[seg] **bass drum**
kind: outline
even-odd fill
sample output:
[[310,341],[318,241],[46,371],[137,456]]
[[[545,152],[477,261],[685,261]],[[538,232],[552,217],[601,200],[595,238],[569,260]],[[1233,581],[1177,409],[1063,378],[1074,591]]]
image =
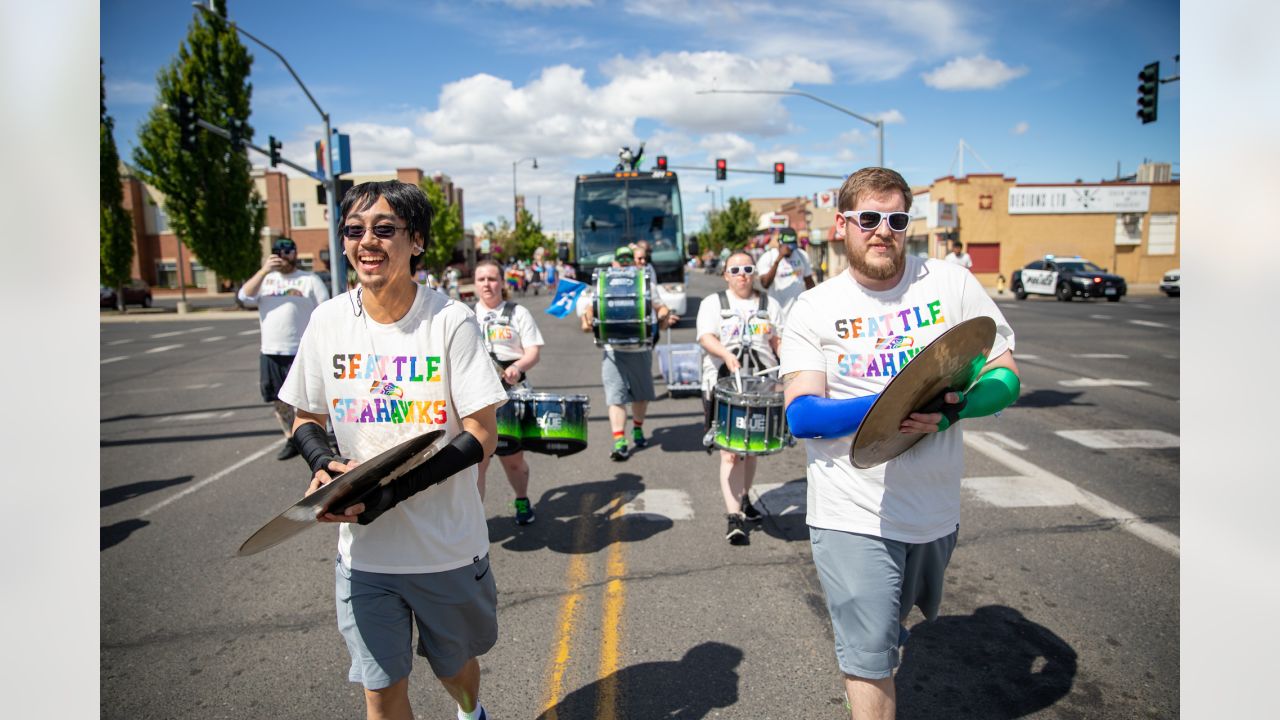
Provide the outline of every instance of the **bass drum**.
[[563,396],[547,393],[533,393],[526,396],[526,410],[521,436],[522,447],[531,452],[562,457],[582,451],[587,448],[587,418],[589,410],[588,397],[584,395],[573,395]]
[[754,377],[741,378],[741,392],[733,376],[719,379],[714,387],[715,417],[714,445],[724,450],[747,455],[765,455],[779,452],[786,447],[789,434],[786,424],[784,409],[784,397],[781,385],[774,379]]
[[607,344],[625,346],[647,345],[657,336],[657,316],[652,304],[653,289],[649,277],[642,268],[632,267],[615,268],[602,268],[595,271],[593,282],[596,292],[593,324],[594,338],[598,347]]

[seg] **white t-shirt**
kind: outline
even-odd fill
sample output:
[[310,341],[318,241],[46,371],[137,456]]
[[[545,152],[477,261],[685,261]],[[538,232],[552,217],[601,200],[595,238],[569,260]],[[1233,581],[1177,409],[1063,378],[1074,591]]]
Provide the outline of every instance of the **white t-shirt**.
[[[445,430],[445,442],[461,432],[461,418],[489,406],[503,403],[508,399],[482,341],[478,323],[468,306],[420,285],[410,311],[395,324],[381,324],[352,311],[357,299],[347,292],[319,306],[303,337],[301,346],[278,397],[305,411],[329,415],[342,455],[362,462],[412,437],[437,429]],[[477,470],[474,465],[400,503],[367,526],[344,522],[339,528],[339,554],[344,566],[366,571],[388,573],[436,573],[462,567],[488,552],[488,528],[476,484]]]
[[329,299],[329,292],[318,276],[311,272],[296,270],[288,274],[272,271],[265,276],[256,295],[251,296],[244,293],[242,288],[238,295],[242,302],[256,303],[259,309],[261,353],[269,355],[296,355],[301,338],[313,311],[322,303]]
[[768,290],[770,296],[777,299],[782,309],[781,317],[784,324],[794,302],[805,289],[804,278],[813,276],[813,270],[806,253],[798,248],[793,250],[789,258],[781,258],[779,248],[772,248],[762,254],[757,261],[757,275],[762,276],[768,273],[775,263],[779,263],[778,269]]
[[[655,313],[661,308],[666,307],[658,291],[656,273],[650,265],[645,265],[644,270],[650,295],[650,309]],[[589,306],[594,309],[594,303],[596,299],[596,284],[593,276],[593,281],[587,283],[587,287],[580,293],[576,305],[576,314],[581,317]],[[607,343],[602,346],[606,352],[650,352],[652,348],[651,344],[621,345],[615,345]]]
[[[525,348],[544,345],[545,341],[529,310],[521,305],[501,301],[496,308],[490,309],[484,306],[482,302],[477,301],[475,308],[476,315],[481,325],[482,333],[487,345],[499,361],[507,362],[517,360],[524,355]],[[503,311],[508,304],[514,309],[509,323],[503,316]]]
[[[984,315],[996,320],[997,335],[988,360],[1014,348],[1014,334],[1003,315],[971,273],[950,263],[910,256],[902,281],[894,289],[876,292],[859,286],[847,270],[799,296],[783,332],[781,374],[810,370],[826,373],[827,397],[839,400],[879,393],[912,357],[937,337],[961,321]],[[848,457],[853,436],[807,440],[807,522],[810,526],[860,533],[911,543],[926,543],[955,531],[959,521],[963,454],[962,429],[958,426],[941,433],[930,434],[897,458],[867,470],[855,468]]]
[[[729,309],[722,310],[718,292],[702,298],[696,321],[696,339],[700,340],[705,334],[715,335],[730,351],[742,347],[745,338],[766,368],[777,365],[777,360],[769,341],[781,333],[779,318],[781,313],[780,305],[772,296],[768,296],[763,318],[759,313],[759,295],[755,292],[747,299],[740,298],[731,291],[727,291]],[[713,388],[724,360],[704,351],[702,379],[704,391]]]
[[960,253],[950,252],[944,259],[948,262],[958,265],[967,269],[972,268],[972,262],[968,253]]

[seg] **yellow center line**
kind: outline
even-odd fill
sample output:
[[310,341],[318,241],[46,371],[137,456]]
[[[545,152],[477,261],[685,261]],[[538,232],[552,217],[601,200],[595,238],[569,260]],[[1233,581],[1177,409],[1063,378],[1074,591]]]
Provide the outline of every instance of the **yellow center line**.
[[551,667],[547,700],[542,707],[546,720],[559,720],[555,707],[562,698],[564,679],[570,658],[572,633],[578,609],[583,600],[581,589],[585,583],[588,570],[588,557],[584,550],[590,537],[594,524],[590,510],[595,501],[595,494],[586,494],[581,501],[577,528],[575,529],[572,554],[567,573],[567,585],[570,591],[562,601],[557,626],[556,650]]
[[600,682],[595,717],[600,720],[613,720],[617,716],[618,698],[618,683],[617,678],[620,634],[619,629],[624,603],[623,579],[626,571],[622,542],[620,536],[622,525],[621,518],[625,511],[619,499],[616,510],[609,515],[610,527],[609,537],[610,543],[607,565],[608,580],[605,589],[599,674]]

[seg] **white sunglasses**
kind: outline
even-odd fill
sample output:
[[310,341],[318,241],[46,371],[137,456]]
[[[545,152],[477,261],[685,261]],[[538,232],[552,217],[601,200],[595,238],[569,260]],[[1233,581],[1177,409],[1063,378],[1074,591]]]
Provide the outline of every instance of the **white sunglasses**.
[[890,229],[895,232],[901,232],[906,230],[912,217],[906,212],[891,212],[887,213],[871,210],[851,210],[840,213],[847,220],[855,223],[864,231],[877,230],[883,221],[887,220]]
[[751,275],[755,272],[755,265],[741,265],[739,266],[731,266],[727,268],[727,272],[731,275],[737,275],[742,274]]

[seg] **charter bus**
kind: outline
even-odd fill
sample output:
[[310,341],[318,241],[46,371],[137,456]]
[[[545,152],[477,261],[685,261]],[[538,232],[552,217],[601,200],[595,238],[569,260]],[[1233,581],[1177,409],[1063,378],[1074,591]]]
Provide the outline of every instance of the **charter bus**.
[[578,175],[575,184],[573,252],[571,260],[580,279],[589,278],[594,268],[610,265],[617,247],[644,240],[649,242],[651,264],[655,270],[664,302],[679,315],[685,311],[685,239],[682,227],[682,208],[677,176],[673,171],[625,171]]

